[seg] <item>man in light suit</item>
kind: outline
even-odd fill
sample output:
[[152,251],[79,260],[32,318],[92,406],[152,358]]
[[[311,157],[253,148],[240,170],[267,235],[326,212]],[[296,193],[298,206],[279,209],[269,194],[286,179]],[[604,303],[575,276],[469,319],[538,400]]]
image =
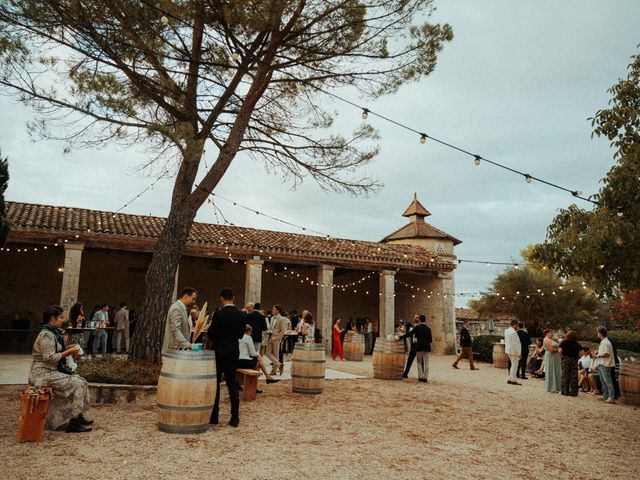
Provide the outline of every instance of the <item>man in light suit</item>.
[[191,327],[189,319],[188,310],[196,301],[197,297],[197,293],[195,289],[188,287],[180,291],[180,298],[170,307],[167,317],[162,352],[163,354],[170,348],[191,348],[191,344],[190,340],[191,334]]
[[517,369],[521,354],[521,344],[520,339],[517,333],[518,324],[518,320],[512,320],[509,328],[505,330],[504,336],[505,346],[505,352],[509,357],[508,379],[507,383],[511,385],[522,385],[516,381],[517,377]]
[[281,314],[282,308],[278,305],[274,305],[272,309],[272,317],[269,330],[269,339],[266,346],[266,351],[265,355],[272,361],[272,368],[271,375],[276,375],[276,370],[278,370],[281,375],[283,371],[283,365],[279,360],[279,354],[280,344],[285,332],[285,321]]
[[[129,312],[125,303],[121,303],[120,308],[117,312],[114,320],[116,327],[115,343],[116,349],[116,353],[124,353],[129,351],[129,346],[130,342],[129,337]],[[122,342],[123,338],[125,346],[124,351],[122,348]]]

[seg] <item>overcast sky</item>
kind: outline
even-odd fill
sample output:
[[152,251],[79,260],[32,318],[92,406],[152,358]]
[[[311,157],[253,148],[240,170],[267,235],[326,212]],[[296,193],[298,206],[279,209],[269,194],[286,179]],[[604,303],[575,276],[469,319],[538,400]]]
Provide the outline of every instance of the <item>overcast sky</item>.
[[[398,94],[366,104],[369,108],[486,157],[553,182],[591,194],[598,190],[598,183],[612,165],[612,153],[606,139],[591,138],[592,128],[587,118],[606,106],[610,96],[606,90],[625,74],[631,55],[638,51],[640,1],[554,1],[436,0],[437,11],[431,20],[451,24],[456,38],[442,50],[435,72],[426,79],[401,89]],[[377,241],[406,223],[401,214],[415,193],[432,215],[427,221],[464,241],[454,252],[461,259],[515,261],[526,244],[544,241],[547,226],[559,209],[572,203],[572,196],[537,183],[527,184],[523,178],[485,164],[475,167],[471,158],[434,144],[421,145],[415,135],[371,117],[369,121],[379,129],[381,153],[366,173],[382,180],[385,186],[375,197],[355,198],[345,194],[323,193],[310,179],[294,190],[278,176],[270,176],[259,163],[238,157],[215,192],[272,215],[339,237]],[[145,152],[115,148],[97,151],[80,150],[64,155],[61,142],[30,142],[25,123],[33,117],[28,110],[6,97],[0,97],[0,149],[9,158],[11,179],[6,196],[9,200],[115,211],[153,181],[135,171],[147,159]],[[485,290],[501,269],[495,266],[461,264],[456,273],[457,292]],[[124,210],[129,213],[167,215],[172,182],[163,181]],[[282,225],[223,202],[218,202],[227,219],[235,224],[266,229],[283,229]],[[337,125],[351,130],[361,122],[359,110],[335,104],[341,116]],[[196,220],[215,223],[212,207],[204,204]]]

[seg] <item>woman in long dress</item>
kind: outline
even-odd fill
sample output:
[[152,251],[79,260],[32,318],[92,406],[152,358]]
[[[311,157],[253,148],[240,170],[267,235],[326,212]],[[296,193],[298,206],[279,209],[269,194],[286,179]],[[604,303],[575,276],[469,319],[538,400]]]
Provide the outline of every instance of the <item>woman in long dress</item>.
[[337,318],[334,322],[333,329],[333,347],[332,358],[335,360],[338,355],[342,361],[344,358],[341,341],[341,334],[344,330],[340,328],[341,319]]
[[54,305],[43,313],[43,321],[40,332],[33,346],[33,361],[29,376],[29,384],[36,386],[49,386],[52,390],[52,397],[46,421],[46,426],[51,429],[57,429],[68,423],[66,432],[81,432],[92,431],[87,425],[94,423],[85,418],[83,414],[88,408],[90,404],[90,396],[87,381],[83,378],[76,374],[64,373],[66,366],[66,357],[79,355],[80,349],[78,345],[71,346],[65,349],[63,338],[59,330],[63,322],[63,309]]
[[547,328],[544,332],[545,337],[543,341],[543,346],[545,351],[544,362],[545,382],[548,392],[556,393],[560,393],[561,387],[561,363],[558,351],[558,344],[553,339],[553,331]]

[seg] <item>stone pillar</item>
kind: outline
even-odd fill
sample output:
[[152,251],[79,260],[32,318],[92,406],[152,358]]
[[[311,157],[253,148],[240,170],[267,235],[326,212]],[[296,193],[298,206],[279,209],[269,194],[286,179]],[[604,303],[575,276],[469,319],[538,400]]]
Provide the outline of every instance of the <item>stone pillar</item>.
[[250,302],[253,303],[260,302],[261,295],[262,272],[264,261],[258,256],[254,256],[254,257],[246,261],[245,276],[245,305]]
[[455,352],[456,340],[455,307],[455,281],[454,272],[450,272],[442,276],[442,290],[448,295],[442,299],[443,303],[442,313],[443,343],[436,349],[436,353],[445,354],[450,354]]
[[381,338],[385,338],[386,335],[394,335],[395,311],[395,300],[394,296],[395,286],[395,271],[384,270],[380,272],[380,286],[379,291],[380,295],[379,312],[379,334]]
[[84,247],[84,243],[78,242],[64,243],[65,250],[65,254],[60,302],[60,304],[68,314],[71,307],[77,302],[78,297],[81,262],[82,254]]
[[321,329],[324,345],[327,353],[331,352],[332,327],[333,319],[333,273],[335,267],[327,265],[322,265],[318,267],[317,294],[317,304],[316,327]]

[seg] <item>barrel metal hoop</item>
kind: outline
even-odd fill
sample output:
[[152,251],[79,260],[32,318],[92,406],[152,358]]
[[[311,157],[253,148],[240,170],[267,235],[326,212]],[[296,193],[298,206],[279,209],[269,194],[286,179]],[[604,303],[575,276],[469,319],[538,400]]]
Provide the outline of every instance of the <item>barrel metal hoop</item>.
[[189,361],[215,361],[215,353],[211,352],[206,354],[201,354],[197,352],[191,352],[191,354],[185,354],[186,351],[179,351],[184,353],[178,354],[170,352],[163,354],[163,357],[174,359]]
[[294,363],[322,363],[322,364],[326,363],[326,360],[309,360],[295,359],[291,362]]
[[317,376],[301,375],[291,374],[291,377],[294,378],[298,378],[315,379],[325,379],[325,376]]
[[160,376],[170,378],[182,380],[194,380],[215,379],[217,374],[205,374],[195,375],[179,374],[167,372],[160,372]]
[[318,390],[314,389],[312,390],[308,390],[297,388],[293,388],[293,392],[295,393],[304,394],[310,394],[314,395],[321,394],[322,392],[322,390]]
[[186,434],[199,433],[205,433],[208,429],[208,424],[198,425],[173,425],[161,423],[158,423],[159,430],[166,433]]
[[168,410],[179,412],[186,412],[201,411],[212,410],[213,404],[209,405],[199,406],[179,406],[160,403],[157,403],[158,408]]

